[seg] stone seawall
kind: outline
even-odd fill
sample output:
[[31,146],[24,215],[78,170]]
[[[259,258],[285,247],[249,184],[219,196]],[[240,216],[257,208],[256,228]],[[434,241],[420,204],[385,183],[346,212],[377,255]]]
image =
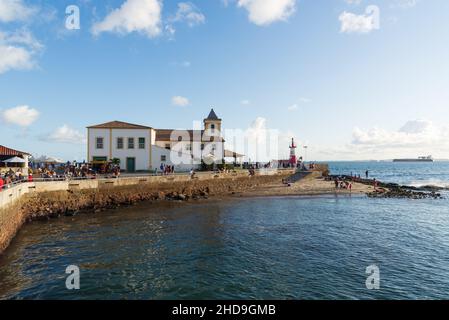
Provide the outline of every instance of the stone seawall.
[[25,198],[22,198],[9,207],[0,209],[0,254],[7,248],[10,242],[17,232],[21,227],[26,220],[26,212],[22,209],[22,205],[26,202]]
[[243,192],[267,184],[282,180],[293,173],[290,171],[282,171],[275,174],[267,175],[259,175],[251,177],[243,176],[217,176],[207,179],[180,180],[176,181],[156,180],[140,181],[136,184],[109,184],[105,183],[92,188],[80,189],[71,186],[67,190],[30,192],[8,207],[0,209],[0,253],[6,249],[12,239],[23,224],[28,221],[53,218],[65,215],[72,215],[82,212],[99,212],[105,210],[133,204],[144,201],[179,200],[192,200],[205,198],[218,195],[224,196],[237,192]]

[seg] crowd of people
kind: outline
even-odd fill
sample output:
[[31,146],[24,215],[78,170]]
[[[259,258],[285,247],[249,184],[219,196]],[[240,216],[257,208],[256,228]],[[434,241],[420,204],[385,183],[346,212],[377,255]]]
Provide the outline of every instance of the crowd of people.
[[19,168],[19,169],[15,171],[10,168],[6,173],[0,174],[0,191],[11,186],[12,184],[29,181],[32,181],[33,177],[32,172],[23,172],[23,169]]
[[350,177],[344,176],[346,177],[338,177],[334,178],[335,186],[336,189],[346,189],[352,191],[353,182],[354,183],[369,183],[373,185],[375,191],[378,191],[379,186],[379,182],[376,178],[370,179],[370,174],[369,170],[365,170],[365,179],[362,179],[362,178],[360,174],[355,174],[351,173]]
[[342,189],[349,190],[351,193],[352,191],[352,186],[353,188],[352,181],[348,181],[345,179],[336,178],[334,181],[335,183],[335,188],[338,189]]
[[[162,175],[166,175],[175,174],[175,166],[173,165],[167,165],[163,163],[162,162],[159,168]],[[157,169],[156,170],[156,175],[160,174],[159,173]]]
[[108,163],[102,164],[98,166],[93,166],[84,162],[83,163],[69,162],[65,163],[67,164],[45,164],[36,166],[34,170],[38,177],[45,179],[96,179],[99,174],[102,174],[109,177],[113,177],[117,178],[120,177],[121,171],[119,164]]

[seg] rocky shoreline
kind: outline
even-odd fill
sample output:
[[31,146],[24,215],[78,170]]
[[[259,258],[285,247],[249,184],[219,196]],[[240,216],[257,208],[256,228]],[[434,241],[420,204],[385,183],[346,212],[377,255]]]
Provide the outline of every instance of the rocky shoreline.
[[194,200],[207,199],[212,196],[222,195],[231,195],[237,192],[249,190],[274,181],[281,181],[283,177],[288,176],[288,174],[281,175],[246,177],[200,181],[152,184],[118,187],[104,188],[96,190],[89,190],[43,193],[31,195],[24,203],[20,209],[26,213],[26,221],[30,221],[53,218],[61,216],[72,216],[82,212],[93,212],[97,213],[105,210],[117,208],[123,206],[128,206],[147,201],[151,202],[162,201],[189,201]]
[[[441,192],[448,189],[434,186],[428,186],[418,187],[402,185],[394,183],[384,183],[377,180],[377,187],[374,191],[366,193],[368,197],[373,198],[397,198],[420,199],[443,199]],[[370,179],[356,179],[356,182],[366,185],[373,185],[374,181]],[[343,179],[350,181],[354,179],[354,177],[348,176],[330,176],[330,178],[334,179],[338,178]]]

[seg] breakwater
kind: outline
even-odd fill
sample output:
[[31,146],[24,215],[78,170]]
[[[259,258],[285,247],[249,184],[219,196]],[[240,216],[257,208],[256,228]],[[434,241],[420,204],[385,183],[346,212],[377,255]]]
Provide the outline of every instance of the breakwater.
[[371,198],[398,198],[421,199],[431,198],[432,199],[441,199],[442,197],[441,191],[447,191],[447,188],[439,187],[430,185],[426,186],[418,187],[402,185],[395,183],[385,183],[380,181],[376,181],[372,179],[366,179],[356,178],[352,176],[342,175],[333,175],[328,178],[335,180],[335,179],[339,180],[354,181],[363,184],[368,185],[372,185],[376,184],[377,187],[375,191],[367,193],[367,196]]
[[216,174],[200,175],[193,179],[187,176],[139,177],[123,179],[51,182],[45,183],[25,184],[20,187],[28,191],[14,202],[0,209],[0,253],[6,249],[12,239],[23,224],[28,221],[54,218],[65,215],[73,215],[83,212],[100,212],[104,210],[130,205],[144,201],[152,201],[175,200],[183,201],[203,199],[218,195],[223,196],[252,189],[265,184],[273,183],[291,175],[293,171],[278,171],[274,172],[260,172],[255,176],[249,177],[247,173],[214,175]]

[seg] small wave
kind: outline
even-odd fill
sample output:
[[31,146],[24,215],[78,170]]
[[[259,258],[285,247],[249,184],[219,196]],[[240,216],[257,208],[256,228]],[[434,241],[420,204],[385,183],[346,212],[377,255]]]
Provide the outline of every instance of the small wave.
[[449,182],[447,181],[440,180],[434,179],[430,179],[432,180],[428,180],[414,181],[409,184],[410,186],[417,187],[417,188],[429,186],[434,187],[449,189]]

